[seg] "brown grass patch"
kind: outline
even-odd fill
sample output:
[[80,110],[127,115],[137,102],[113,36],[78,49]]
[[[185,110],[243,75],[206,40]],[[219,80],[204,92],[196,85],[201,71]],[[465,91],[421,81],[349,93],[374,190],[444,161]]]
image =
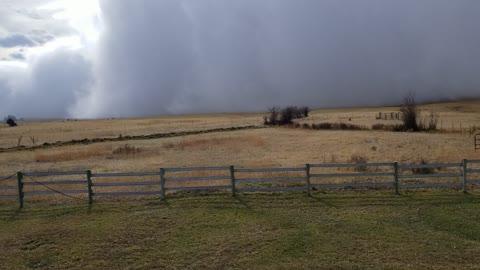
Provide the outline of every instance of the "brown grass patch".
[[125,155],[127,156],[131,155],[135,155],[143,151],[142,150],[142,149],[128,144],[124,144],[124,145],[118,147],[112,151],[112,154],[115,155]]
[[109,147],[104,145],[100,147],[98,146],[94,146],[86,149],[76,150],[63,150],[47,153],[35,153],[33,158],[35,162],[59,162],[63,161],[84,160],[88,160],[92,158],[102,157],[106,156],[107,152]]
[[212,147],[224,146],[235,147],[240,147],[245,145],[258,147],[266,144],[265,140],[259,136],[251,135],[249,136],[223,137],[209,138],[193,138],[183,139],[178,142],[168,142],[163,144],[162,147],[166,149],[181,150],[189,149],[202,150],[208,149]]

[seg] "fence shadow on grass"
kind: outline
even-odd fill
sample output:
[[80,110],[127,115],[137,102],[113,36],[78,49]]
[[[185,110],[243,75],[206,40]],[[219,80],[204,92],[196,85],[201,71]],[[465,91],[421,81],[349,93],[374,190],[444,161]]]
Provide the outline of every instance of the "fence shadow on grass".
[[56,217],[81,214],[87,216],[92,213],[133,212],[164,211],[177,211],[183,209],[193,209],[244,210],[249,211],[275,209],[284,209],[306,211],[310,209],[329,208],[339,208],[376,207],[382,206],[391,207],[410,207],[459,205],[463,203],[480,205],[480,194],[476,193],[465,194],[457,191],[447,190],[429,190],[427,191],[413,191],[405,192],[400,195],[395,195],[388,191],[378,191],[361,193],[353,191],[347,193],[331,192],[312,192],[310,197],[304,192],[274,193],[247,193],[234,196],[226,192],[186,192],[169,195],[166,201],[158,198],[148,198],[131,200],[127,199],[111,201],[107,200],[99,201],[92,205],[87,205],[82,202],[62,203],[53,204],[39,201],[29,203],[28,207],[20,210],[13,205],[0,204],[0,220],[8,220],[35,217],[41,218],[46,217]]

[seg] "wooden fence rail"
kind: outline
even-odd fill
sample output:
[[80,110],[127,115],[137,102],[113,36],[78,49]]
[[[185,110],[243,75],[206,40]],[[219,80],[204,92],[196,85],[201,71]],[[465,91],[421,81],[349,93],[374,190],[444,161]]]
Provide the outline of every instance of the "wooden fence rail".
[[475,151],[480,150],[480,134],[476,134],[474,137],[474,141]]
[[[464,160],[460,163],[416,164],[380,163],[307,164],[303,167],[279,168],[237,168],[233,166],[217,167],[199,167],[161,168],[157,171],[143,172],[94,173],[89,170],[84,171],[46,172],[19,172],[15,175],[0,178],[0,199],[12,200],[17,199],[22,209],[25,197],[57,194],[74,198],[72,195],[83,195],[87,197],[89,204],[93,203],[95,197],[126,196],[158,196],[162,199],[166,199],[166,192],[198,190],[229,190],[234,196],[239,192],[269,192],[300,191],[305,192],[310,196],[313,189],[348,188],[374,188],[393,189],[397,195],[400,190],[426,188],[458,188],[467,193],[468,185],[480,184],[480,160]],[[353,179],[352,181],[342,183],[329,181],[329,179]],[[439,178],[450,180],[445,182],[438,182]],[[189,186],[177,185],[186,182]],[[118,192],[117,188],[128,189]],[[337,171],[341,169],[354,171]],[[136,188],[142,188],[142,190],[131,190]],[[138,181],[131,181],[139,178],[143,178]],[[210,173],[217,175],[204,175]]]

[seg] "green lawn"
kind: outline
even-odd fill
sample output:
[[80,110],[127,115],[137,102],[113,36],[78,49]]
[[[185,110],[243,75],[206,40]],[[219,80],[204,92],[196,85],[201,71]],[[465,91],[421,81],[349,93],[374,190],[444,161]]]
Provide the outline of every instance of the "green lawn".
[[5,269],[262,269],[406,269],[414,268],[457,269],[480,269],[480,195],[466,195],[453,191],[407,192],[398,197],[388,192],[351,193],[314,193],[311,199],[304,194],[260,194],[244,195],[234,198],[227,194],[189,195],[176,195],[164,203],[156,200],[109,202],[97,202],[89,209],[85,203],[75,201],[54,205],[26,202],[23,211],[17,211],[14,205],[0,204],[0,268]]

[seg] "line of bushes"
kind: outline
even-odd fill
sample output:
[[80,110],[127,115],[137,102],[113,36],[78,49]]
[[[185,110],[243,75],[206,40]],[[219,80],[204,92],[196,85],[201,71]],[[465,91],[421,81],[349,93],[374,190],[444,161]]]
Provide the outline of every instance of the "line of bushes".
[[[268,109],[268,114],[263,117],[264,125],[292,126],[296,128],[300,128],[320,130],[330,129],[339,130],[368,130],[368,127],[360,125],[341,123],[331,123],[327,122],[316,124],[301,124],[292,122],[295,119],[299,119],[308,117],[310,111],[309,107],[288,106],[282,109],[279,107],[272,107]],[[400,132],[409,131],[417,132],[418,131],[433,131],[437,130],[438,119],[438,115],[433,113],[426,117],[421,117],[419,109],[415,100],[415,92],[409,92],[405,97],[400,109],[402,124],[386,124],[380,123],[372,125],[371,129],[375,130],[396,131]]]
[[[410,131],[402,124],[386,124],[380,123],[372,125],[370,129],[368,126],[363,125],[349,124],[351,123],[336,122],[332,123],[328,122],[321,122],[323,123],[314,124],[302,123],[304,124],[296,123],[292,123],[286,126],[293,128],[297,128],[317,130],[377,130],[397,132],[401,132]],[[422,128],[421,131],[433,131],[437,128],[429,128],[427,125],[427,128]]]
[[305,106],[301,107],[293,106],[289,106],[284,108],[276,107],[272,107],[268,109],[268,114],[264,116],[263,121],[264,119],[264,125],[288,125],[292,124],[294,119],[299,119],[308,117],[310,111],[309,107]]
[[303,124],[297,123],[290,125],[290,127],[297,128],[309,129],[318,130],[370,130],[367,126],[351,124],[339,122],[331,123],[327,122],[323,122],[323,123],[316,124],[312,124],[304,123]]

